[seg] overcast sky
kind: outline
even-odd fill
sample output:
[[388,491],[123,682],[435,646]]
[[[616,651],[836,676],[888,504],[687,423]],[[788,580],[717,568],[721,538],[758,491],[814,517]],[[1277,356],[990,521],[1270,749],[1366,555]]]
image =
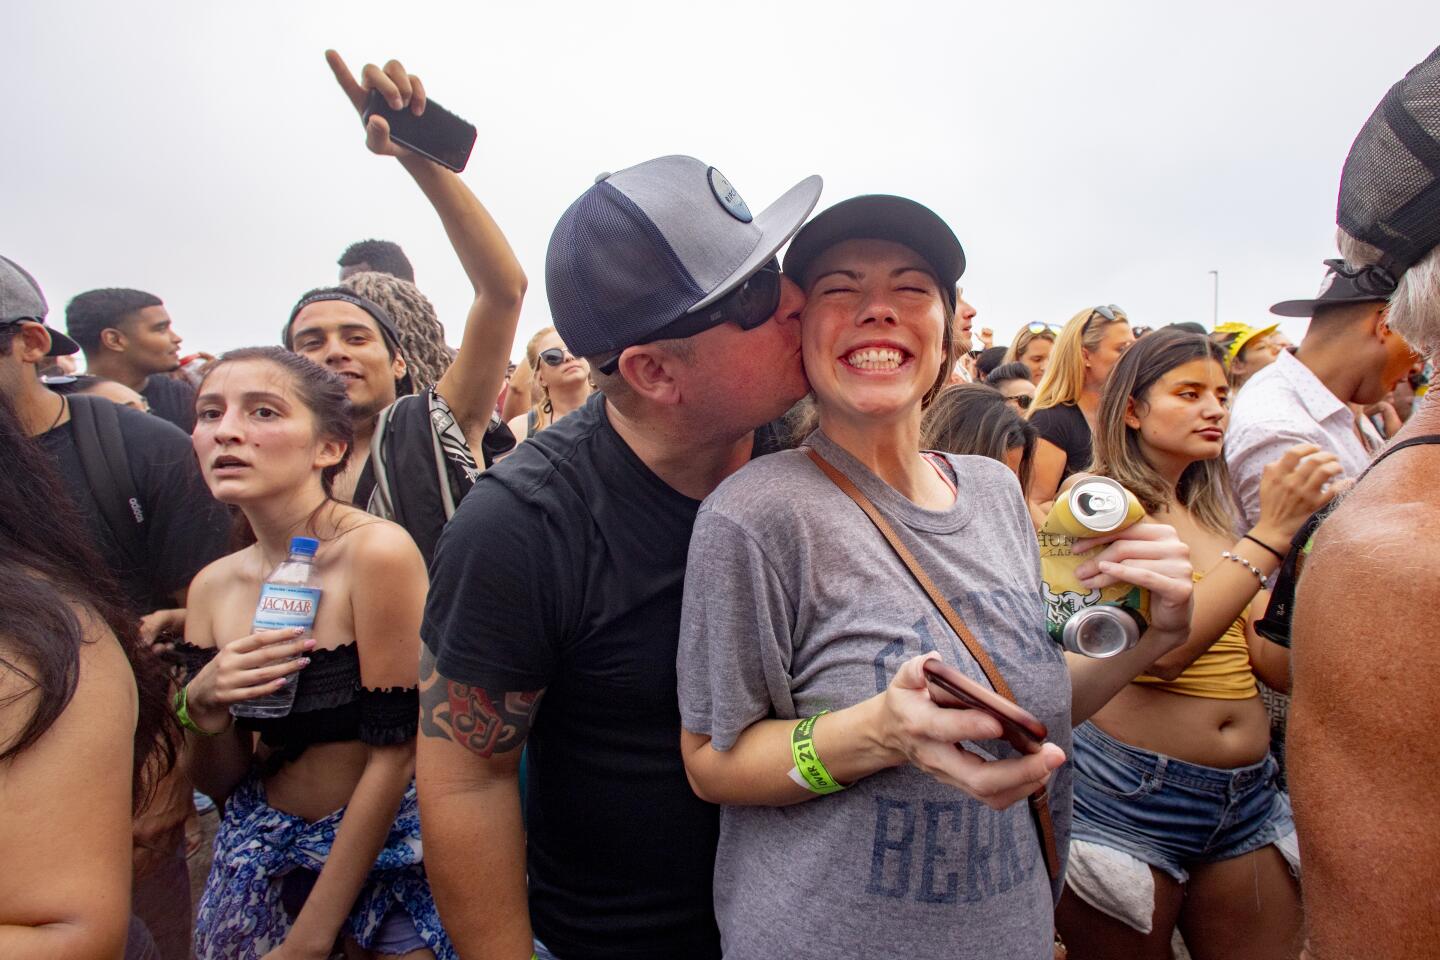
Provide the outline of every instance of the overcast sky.
[[[929,205],[950,222],[967,250],[966,296],[1002,342],[1027,321],[1061,322],[1088,304],[1120,303],[1138,324],[1212,320],[1212,270],[1220,271],[1219,319],[1261,322],[1272,301],[1313,295],[1333,246],[1334,203],[1342,161],[1352,139],[1387,87],[1440,42],[1440,3],[1167,3],[647,2],[565,3],[78,2],[5,0],[0,20],[0,88],[7,92],[0,162],[0,251],[30,269],[45,290],[58,326],[70,296],[100,285],[141,287],[164,298],[189,351],[273,342],[300,292],[335,279],[337,256],[350,241],[376,236],[401,242],[456,343],[471,293],[434,214],[395,161],[369,155],[358,120],[331,78],[322,51],[334,45],[355,67],[396,57],[423,78],[432,97],[477,125],[480,134],[465,179],[506,231],[531,280],[519,341],[549,321],[542,270],[548,236],[560,213],[598,174],[666,153],[690,153],[721,169],[756,212],[808,173],[825,177],[821,208],[860,192],[902,193]],[[1285,330],[1297,339],[1305,321],[1289,321]]]

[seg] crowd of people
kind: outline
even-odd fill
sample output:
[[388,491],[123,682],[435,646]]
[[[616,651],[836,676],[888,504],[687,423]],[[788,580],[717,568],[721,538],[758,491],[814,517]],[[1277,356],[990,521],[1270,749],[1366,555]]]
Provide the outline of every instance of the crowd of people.
[[[1272,314],[1309,321],[1298,345],[1269,323],[1139,325],[1116,303],[1085,306],[1062,324],[1031,322],[998,347],[960,287],[966,253],[951,226],[914,198],[866,194],[816,211],[823,183],[810,175],[758,213],[717,169],[689,156],[666,156],[598,177],[555,225],[544,266],[552,325],[515,342],[527,277],[500,228],[460,176],[393,140],[383,115],[363,119],[367,149],[399,164],[435,212],[475,293],[455,349],[399,245],[368,239],[344,251],[335,283],[299,294],[275,344],[189,355],[162,298],[130,288],[82,292],[53,320],[40,283],[15,260],[0,256],[0,483],[0,810],[0,956],[166,960],[388,958],[575,960],[945,956],[999,958],[1390,958],[1432,956],[1439,846],[1425,827],[1440,668],[1425,622],[1439,414],[1426,393],[1440,334],[1440,48],[1387,92],[1344,162],[1337,244],[1316,297],[1277,302]],[[1053,641],[1036,533],[1094,476],[1133,494],[1139,521],[1074,543],[1081,590],[1134,587],[1148,597],[1134,641],[1111,657],[1087,657]],[[423,118],[426,87],[395,60],[354,74],[329,50],[335,80],[361,118],[370,95]],[[268,579],[300,555],[321,598],[309,627],[269,628],[257,616]],[[280,694],[294,699],[277,713],[250,709]]]

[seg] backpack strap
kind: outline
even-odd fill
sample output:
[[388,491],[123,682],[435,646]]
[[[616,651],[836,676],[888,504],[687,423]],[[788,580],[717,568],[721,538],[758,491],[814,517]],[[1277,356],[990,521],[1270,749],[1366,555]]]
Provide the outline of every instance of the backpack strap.
[[[1291,631],[1298,585],[1303,567],[1320,527],[1339,504],[1337,497],[1309,517],[1294,536],[1274,580],[1269,603],[1264,615],[1254,623],[1255,629],[1260,636],[1287,648],[1291,646]],[[1388,447],[1375,458],[1356,481],[1356,486],[1382,461],[1400,450],[1419,445],[1440,444],[1440,434],[1426,434],[1405,439]]]
[[77,450],[93,500],[131,569],[144,569],[147,563],[145,533],[146,516],[131,474],[119,420],[118,405],[105,399],[73,394],[67,398],[71,414],[72,430]]
[[1440,444],[1440,434],[1426,434],[1407,438],[1388,447],[1373,459],[1359,479],[1361,479],[1372,470],[1381,462],[1393,454],[1410,447],[1424,445]]

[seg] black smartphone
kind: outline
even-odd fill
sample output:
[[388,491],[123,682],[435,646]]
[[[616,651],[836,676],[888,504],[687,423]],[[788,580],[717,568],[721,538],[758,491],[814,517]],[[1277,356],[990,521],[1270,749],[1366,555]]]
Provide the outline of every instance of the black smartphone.
[[983,687],[943,661],[931,659],[921,665],[932,700],[939,706],[947,708],[979,710],[995,718],[1002,726],[1002,738],[1023,755],[1039,752],[1048,733],[1046,726],[1027,711],[1016,704]]
[[477,136],[476,127],[447,110],[432,100],[427,100],[424,113],[417,117],[407,107],[398,111],[390,108],[379,91],[371,90],[363,115],[365,122],[374,114],[387,119],[392,140],[458,173],[465,168]]

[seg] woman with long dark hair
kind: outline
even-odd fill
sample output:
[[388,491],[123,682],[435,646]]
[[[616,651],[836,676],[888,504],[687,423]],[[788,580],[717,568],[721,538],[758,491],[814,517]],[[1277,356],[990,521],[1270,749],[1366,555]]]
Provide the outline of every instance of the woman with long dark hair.
[[[193,654],[211,657],[183,689],[180,705],[187,730],[186,765],[197,787],[225,803],[212,868],[196,919],[196,953],[202,959],[326,957],[341,947],[350,955],[453,958],[423,874],[413,778],[420,622],[428,579],[419,552],[403,529],[334,499],[331,486],[345,465],[354,431],[344,382],[337,375],[280,348],[254,348],[230,352],[209,367],[199,389],[194,447],[212,494],[242,511],[256,542],[205,567],[191,585],[185,642]],[[265,578],[286,558],[296,535],[317,539],[312,585],[322,590],[310,637],[301,640],[298,630],[252,631],[252,620]],[[286,717],[233,720],[230,706],[275,692],[295,682],[294,704]]]
[[[127,947],[132,860],[132,818],[146,792],[173,764],[177,732],[167,699],[165,670],[140,642],[136,623],[118,600],[118,592],[84,536],[86,526],[65,493],[50,457],[28,438],[4,392],[0,391],[0,521],[0,820],[0,846],[7,869],[0,872],[0,957],[114,958]],[[150,940],[143,930],[129,937],[131,951]]]
[[1263,585],[1302,522],[1330,497],[1324,486],[1339,470],[1335,457],[1311,445],[1296,446],[1264,471],[1260,522],[1240,538],[1222,450],[1231,389],[1221,349],[1201,335],[1160,330],[1139,340],[1114,367],[1099,405],[1092,472],[1115,479],[1138,497],[1151,518],[1172,526],[1189,549],[1195,570],[1194,613],[1188,639],[1131,683],[1074,732],[1076,859],[1098,845],[1109,870],[1130,870],[1129,891],[1154,888],[1153,910],[1124,911],[1094,870],[1075,870],[1056,918],[1074,959],[1117,957],[1169,959],[1172,933],[1178,926],[1196,960],[1297,957],[1300,947],[1299,889],[1279,848],[1295,829],[1269,747],[1269,721],[1255,679],[1288,690],[1288,651],[1256,635],[1252,626],[1268,602]]
[[1006,464],[1018,478],[1023,492],[1028,485],[1032,460],[1038,432],[996,387],[983,384],[958,384],[942,390],[926,411],[922,421],[921,444],[924,449],[956,454],[984,456]]

